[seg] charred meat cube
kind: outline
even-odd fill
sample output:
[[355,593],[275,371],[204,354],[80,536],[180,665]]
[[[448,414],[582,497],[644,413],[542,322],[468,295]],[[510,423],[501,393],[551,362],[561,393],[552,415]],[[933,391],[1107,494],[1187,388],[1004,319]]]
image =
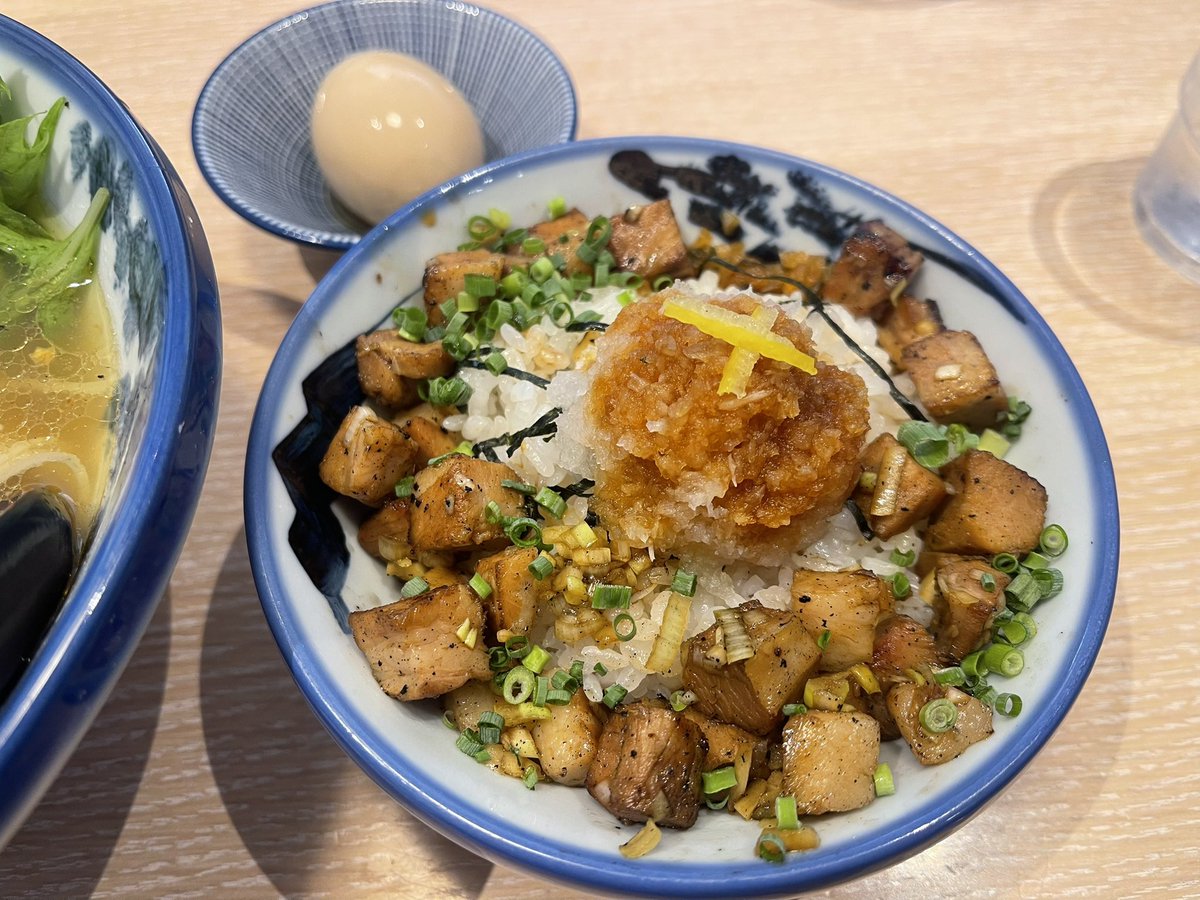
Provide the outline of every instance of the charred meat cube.
[[918,463],[894,437],[886,433],[878,436],[864,451],[863,460],[864,474],[870,473],[873,477],[869,483],[861,480],[852,497],[875,534],[885,540],[903,532],[930,516],[945,497],[945,486],[941,477]]
[[[975,698],[959,690],[931,684],[902,683],[892,688],[887,697],[888,706],[901,733],[921,765],[937,765],[956,758],[970,746],[990,736],[993,730],[991,709]],[[920,722],[920,711],[929,702],[943,698],[950,699],[957,711],[957,717],[951,729],[938,733],[929,732]]]
[[650,282],[663,275],[685,278],[694,275],[694,269],[669,200],[663,199],[641,207],[632,207],[611,219],[612,230],[609,247],[618,268],[637,273]]
[[946,422],[957,422],[976,427],[987,427],[995,424],[999,414],[1008,408],[1008,400],[995,369],[974,335],[970,332],[944,330],[910,344],[902,352],[902,366],[911,376],[919,399],[933,417]]
[[908,677],[906,673],[911,672],[925,673],[942,665],[934,638],[924,626],[908,616],[897,615],[885,619],[876,626],[875,641],[872,655],[871,668],[878,678],[885,679]]
[[380,506],[386,499],[393,497],[396,483],[414,472],[417,448],[399,428],[362,406],[356,406],[346,415],[319,466],[319,474],[322,481],[336,492],[353,498],[369,506]]
[[1036,548],[1045,523],[1047,496],[1044,486],[1024,471],[985,451],[972,450],[951,461],[941,472],[953,494],[932,521],[926,533],[926,545],[930,550],[968,555],[992,556],[1002,552],[1022,554]]
[[904,369],[903,351],[906,347],[921,339],[945,330],[937,303],[932,300],[920,300],[905,293],[897,301],[886,308],[878,327],[877,338],[880,345],[888,354],[897,368]]
[[783,706],[799,697],[807,680],[818,670],[821,652],[797,613],[766,608],[756,601],[738,607],[736,613],[753,649],[753,656],[731,663],[727,662],[726,648],[730,635],[727,629],[717,623],[687,642],[682,650],[684,687],[697,695],[696,708],[704,714],[759,735],[769,734],[781,722]]
[[412,552],[409,536],[410,518],[409,501],[404,498],[393,498],[386,503],[360,526],[358,533],[358,541],[367,552],[378,559],[397,560],[409,558]]
[[503,255],[482,249],[449,252],[437,255],[426,264],[423,280],[425,310],[431,325],[441,324],[446,320],[439,307],[445,301],[457,297],[465,288],[467,274],[482,275],[499,281],[506,269],[506,259]]
[[564,261],[564,271],[570,275],[591,272],[592,268],[590,264],[585,263],[576,256],[576,251],[585,240],[591,220],[578,209],[573,209],[549,222],[542,222],[529,227],[528,232],[530,237],[541,239],[545,245],[545,255],[561,255]]
[[823,287],[823,298],[845,306],[857,315],[876,316],[883,311],[893,292],[901,285],[911,280],[923,262],[922,254],[910,247],[906,240],[879,221],[865,223],[845,241],[838,259],[833,264]]
[[840,671],[871,659],[876,621],[893,606],[891,588],[879,577],[867,571],[841,572],[824,572],[797,570],[792,577],[792,606],[810,635],[816,640],[828,629],[830,637],[819,664],[820,671],[831,672]]
[[768,772],[767,766],[768,740],[745,730],[735,725],[724,723],[705,715],[692,707],[688,707],[681,714],[699,727],[707,745],[707,749],[701,770],[707,772],[729,765],[733,765],[742,758],[749,764],[751,773],[765,776]]
[[530,730],[539,755],[539,761],[547,777],[558,783],[576,787],[584,785],[599,748],[602,724],[592,705],[582,690],[576,690],[568,704],[551,704],[546,707],[552,713],[549,719],[538,719],[531,723]]
[[652,819],[660,826],[689,829],[696,820],[701,800],[701,766],[705,753],[705,742],[698,726],[668,709],[641,701],[618,707],[605,724],[595,757],[588,771],[586,781],[588,792],[607,810],[623,822],[644,822]]
[[439,422],[421,415],[406,415],[393,420],[418,448],[417,467],[422,468],[428,465],[429,460],[447,454],[454,450],[458,442]]
[[937,645],[943,656],[957,662],[987,642],[994,618],[1005,606],[1004,590],[1010,580],[1008,576],[992,567],[982,560],[963,557],[942,557],[934,568],[936,589],[933,603],[936,616],[933,625]]
[[385,692],[396,699],[407,701],[440,696],[472,680],[487,680],[491,674],[484,642],[479,639],[470,647],[457,634],[464,625],[482,635],[483,613],[479,599],[464,585],[441,588],[377,608],[352,612],[349,621],[356,642],[371,664],[373,674]]
[[805,714],[791,717],[783,729],[783,793],[795,797],[798,814],[813,815],[857,809],[869,804],[875,797],[873,774],[878,763],[880,743],[880,727],[874,718],[862,712],[841,712],[810,710]]
[[511,547],[478,561],[475,570],[493,589],[484,602],[488,622],[493,634],[501,630],[507,630],[516,634],[527,634],[538,612],[538,604],[550,583],[536,580],[528,569],[540,552],[536,547],[525,548]]
[[485,510],[489,501],[496,501],[502,515],[517,517],[523,515],[523,495],[500,484],[504,480],[517,478],[508,466],[455,453],[418,473],[414,485],[410,531],[411,542],[416,551],[437,550],[460,550],[491,547],[506,540],[502,525],[486,521]]
[[359,382],[366,395],[389,409],[400,409],[414,404],[418,400],[417,384],[420,380],[448,374],[454,368],[454,361],[445,351],[440,343],[416,343],[402,339],[394,328],[359,336],[356,341],[356,355]]

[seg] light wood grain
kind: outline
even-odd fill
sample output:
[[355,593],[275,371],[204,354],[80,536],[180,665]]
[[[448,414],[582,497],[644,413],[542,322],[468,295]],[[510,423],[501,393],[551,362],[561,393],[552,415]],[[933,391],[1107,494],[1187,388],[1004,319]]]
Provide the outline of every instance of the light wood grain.
[[[1196,533],[1200,520],[1200,430],[1195,409],[1200,379],[1200,290],[1165,268],[1137,239],[1128,202],[1133,178],[1172,114],[1176,83],[1198,43],[1194,0],[778,0],[575,3],[498,0],[490,5],[532,27],[564,54],[578,87],[582,137],[640,133],[693,134],[760,144],[828,162],[887,188],[927,211],[989,255],[1035,303],[1073,356],[1107,427],[1122,505],[1121,576],[1113,621],[1093,674],[1064,725],[1022,776],[968,825],[916,858],[827,893],[831,897],[1200,896],[1200,714],[1196,699]],[[217,262],[224,311],[225,381],[212,465],[194,526],[167,596],[118,688],[58,782],[0,858],[0,896],[308,895],[533,898],[566,897],[563,889],[472,857],[419,823],[386,797],[335,747],[300,698],[264,624],[251,579],[242,526],[241,476],[248,425],[261,381],[288,322],[333,258],[269,237],[232,213],[206,188],[188,144],[191,107],[209,71],[246,35],[293,9],[289,1],[8,0],[3,11],[68,47],[111,86],[163,146],[192,192]]]

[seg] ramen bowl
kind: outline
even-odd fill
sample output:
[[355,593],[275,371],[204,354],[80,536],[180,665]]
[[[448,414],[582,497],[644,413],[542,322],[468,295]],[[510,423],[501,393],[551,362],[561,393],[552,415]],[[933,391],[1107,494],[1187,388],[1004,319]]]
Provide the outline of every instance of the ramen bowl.
[[[302,692],[338,743],[380,786],[434,828],[484,856],[590,892],[680,897],[793,895],[864,874],[917,853],[969,820],[1026,766],[1066,716],[1095,659],[1109,618],[1115,586],[1118,533],[1114,481],[1106,444],[1086,390],[1062,347],[1027,298],[982,255],[924,213],[871,185],[826,166],[759,148],[717,141],[664,137],[634,137],[574,143],[509,159],[476,171],[423,196],[364,238],[320,283],[287,333],[266,380],[254,419],[247,461],[245,511],[254,574],[269,624]],[[581,789],[539,782],[534,791],[457,751],[436,702],[399,703],[382,693],[346,625],[347,612],[396,600],[400,585],[355,540],[354,519],[317,479],[315,467],[348,407],[362,399],[354,369],[354,337],[384,324],[397,302],[419,303],[426,260],[459,244],[470,217],[502,209],[517,227],[543,219],[551,197],[594,217],[669,197],[687,241],[736,215],[746,246],[832,255],[859,222],[878,217],[924,253],[925,264],[910,291],[942,299],[947,328],[970,329],[1005,353],[995,358],[1003,382],[1037,410],[1006,458],[1035,475],[1050,493],[1048,520],[1062,524],[1071,535],[1071,551],[1060,559],[1066,587],[1036,609],[1040,633],[1025,653],[1025,671],[1007,688],[1023,695],[1024,709],[1016,718],[995,717],[995,734],[945,765],[921,767],[902,741],[884,743],[880,758],[891,765],[897,791],[855,811],[805,818],[820,834],[820,846],[773,865],[754,856],[759,827],[733,814],[703,812],[690,830],[671,832],[643,859],[627,859],[617,848],[638,830],[621,824]]]
[[99,710],[137,644],[163,592],[191,521],[209,456],[219,387],[220,323],[212,263],[194,208],[167,158],[119,99],[80,62],[45,37],[0,15],[0,74],[11,91],[5,114],[45,112],[60,96],[69,101],[58,123],[41,189],[46,218],[68,225],[78,222],[99,188],[109,189],[112,197],[101,224],[94,276],[103,289],[116,337],[118,383],[111,417],[111,462],[98,515],[68,594],[28,666],[0,706],[0,844],[6,843],[57,774]]

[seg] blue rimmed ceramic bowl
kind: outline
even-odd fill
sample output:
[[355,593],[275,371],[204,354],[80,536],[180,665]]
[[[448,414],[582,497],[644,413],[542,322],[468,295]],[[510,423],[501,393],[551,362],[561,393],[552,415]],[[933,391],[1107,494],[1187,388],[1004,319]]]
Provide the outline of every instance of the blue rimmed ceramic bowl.
[[470,103],[480,122],[485,142],[485,159],[491,161],[528,150],[574,140],[577,126],[576,94],[568,72],[553,51],[536,35],[505,17],[470,4],[448,0],[338,0],[285,17],[248,38],[218,66],[200,94],[193,117],[193,147],[199,166],[213,190],[234,210],[257,225],[283,237],[331,249],[349,249],[367,229],[335,203],[316,162],[309,131],[313,99],[326,72],[348,55],[367,50],[390,50],[414,56],[446,76]]
[[96,271],[105,292],[117,335],[121,369],[111,474],[93,536],[67,599],[28,668],[0,709],[0,847],[6,843],[61,768],[108,695],[148,623],[166,585],[194,513],[210,451],[220,376],[220,320],[211,258],[193,206],[169,161],[114,94],[69,53],[26,27],[0,15],[0,73],[11,89],[16,110],[42,112],[61,95],[69,99],[57,128],[42,191],[48,214],[76,223],[98,187],[107,187],[113,196],[103,222]]
[[[882,191],[827,167],[767,150],[708,140],[637,137],[582,142],[516,157],[474,172],[425,195],[377,228],[335,266],[294,321],[268,374],[254,420],[247,461],[245,517],[256,581],[269,623],[303,693],[336,740],[382,787],[433,827],[481,855],[595,892],[682,897],[792,895],[867,873],[918,852],[968,820],[1020,772],[1060,725],[1092,667],[1108,622],[1115,588],[1119,531],[1113,471],[1095,410],[1064,349],[1027,299],[982,255],[928,216]],[[1006,385],[1036,410],[1009,458],[1048,486],[1050,519],[1067,527],[1072,548],[1062,559],[1064,593],[1037,607],[1038,631],[1017,684],[1025,709],[1017,719],[997,718],[995,735],[947,765],[922,768],[903,745],[885,743],[881,756],[893,769],[898,792],[855,812],[809,819],[821,835],[822,847],[773,866],[752,857],[756,828],[734,816],[704,816],[692,830],[666,834],[660,847],[642,860],[626,860],[616,848],[636,830],[621,827],[582,790],[543,784],[532,792],[453,751],[437,705],[399,704],[379,691],[367,662],[343,626],[345,612],[396,594],[321,494],[314,471],[329,436],[356,395],[352,339],[385,319],[398,297],[418,297],[425,259],[456,245],[470,215],[503,208],[517,224],[542,217],[546,199],[557,195],[590,214],[608,213],[661,196],[670,197],[689,238],[730,206],[747,229],[747,246],[763,241],[781,248],[830,253],[864,217],[880,217],[923,250],[926,260],[916,290],[939,299],[948,325],[982,334]]]

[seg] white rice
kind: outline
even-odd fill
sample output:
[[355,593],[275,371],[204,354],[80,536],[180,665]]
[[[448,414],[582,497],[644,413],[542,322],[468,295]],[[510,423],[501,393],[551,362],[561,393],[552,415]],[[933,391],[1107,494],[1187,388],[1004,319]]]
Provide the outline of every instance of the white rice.
[[[586,333],[566,331],[546,320],[523,333],[504,325],[493,342],[510,367],[550,378],[546,389],[506,374],[497,376],[486,370],[464,368],[458,373],[473,389],[464,412],[446,419],[444,425],[472,443],[524,430],[555,407],[562,409],[554,436],[526,439],[510,458],[502,446],[496,452],[523,480],[536,486],[565,486],[596,477],[593,455],[577,438],[588,431],[581,412],[590,381],[589,374],[571,368],[573,352]],[[688,638],[712,625],[714,608],[738,606],[754,599],[773,609],[789,609],[792,568],[830,571],[861,567],[886,578],[902,570],[888,559],[893,551],[920,550],[920,539],[911,531],[886,540],[864,540],[851,513],[845,510],[832,517],[822,538],[794,556],[791,568],[765,568],[746,563],[732,564],[690,553],[680,565],[697,576],[697,590],[691,605]],[[555,638],[552,621],[539,622],[531,636],[556,656],[555,664],[566,667],[581,658],[588,674],[599,661],[607,671],[606,676],[586,675],[583,688],[590,699],[599,701],[607,685],[620,684],[634,697],[671,691],[679,686],[678,672],[650,676],[645,668],[667,600],[670,577],[663,566],[646,573],[652,588],[635,592],[629,611],[637,627],[635,637],[613,648],[601,648],[592,644],[566,646]],[[887,384],[817,315],[809,315],[801,304],[780,296],[764,295],[809,326],[822,359],[861,376],[868,390],[869,442],[882,432],[893,433],[907,417],[890,396]],[[887,370],[888,356],[878,345],[874,324],[832,303],[826,309],[843,331]],[[577,302],[576,311],[595,310],[608,323],[620,312],[620,288],[593,289],[591,302]],[[675,286],[712,299],[750,292],[740,288],[720,289],[715,271]],[[571,526],[583,520],[587,512],[587,500],[572,496],[563,522]],[[931,611],[916,599],[896,603],[899,610],[927,622]],[[907,393],[911,387],[901,375],[897,385]]]

